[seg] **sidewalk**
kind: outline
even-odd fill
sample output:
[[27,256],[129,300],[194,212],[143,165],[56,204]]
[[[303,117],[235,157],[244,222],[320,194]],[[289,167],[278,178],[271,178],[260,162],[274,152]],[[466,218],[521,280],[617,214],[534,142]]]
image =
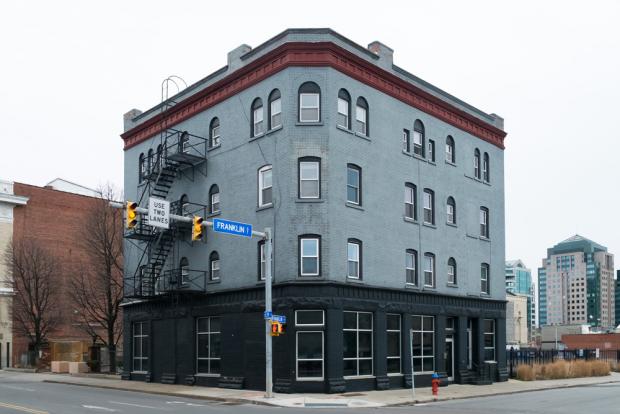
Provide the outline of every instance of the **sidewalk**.
[[[133,381],[123,381],[112,376],[76,375],[41,373],[37,374],[19,374],[28,376],[29,380],[132,391],[242,404],[256,404],[289,407],[349,407],[354,408],[396,406],[413,404],[412,389],[361,392],[338,394],[275,394],[273,399],[265,399],[263,391],[239,390],[141,382]],[[488,396],[582,386],[615,382],[620,382],[620,373],[612,372],[610,376],[559,380],[549,380],[526,382],[514,380],[485,386],[455,384],[440,388],[438,400],[447,400]],[[416,389],[415,403],[422,403],[434,401],[429,387]]]

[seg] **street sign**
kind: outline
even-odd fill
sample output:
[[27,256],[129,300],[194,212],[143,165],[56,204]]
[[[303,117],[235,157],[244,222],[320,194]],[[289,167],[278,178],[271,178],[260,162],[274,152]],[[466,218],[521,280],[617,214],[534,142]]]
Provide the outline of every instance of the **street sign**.
[[157,198],[150,197],[149,199],[148,220],[150,226],[161,228],[168,229],[170,220],[170,202],[166,200]]
[[272,315],[271,318],[272,321],[278,322],[284,324],[286,323],[286,316],[280,315]]
[[213,222],[213,230],[216,232],[224,233],[246,237],[252,237],[252,225],[244,223],[236,222],[228,220],[214,219]]
[[265,311],[264,314],[264,319],[271,319],[272,317],[272,311]]

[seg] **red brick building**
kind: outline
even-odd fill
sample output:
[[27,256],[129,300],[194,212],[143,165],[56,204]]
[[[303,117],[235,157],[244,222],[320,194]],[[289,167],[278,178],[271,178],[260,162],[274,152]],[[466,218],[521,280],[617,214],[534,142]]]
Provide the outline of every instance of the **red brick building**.
[[591,350],[595,349],[606,350],[620,350],[620,333],[611,333],[607,334],[574,334],[562,335],[562,343],[564,343],[567,349],[571,350],[582,349],[587,349]]

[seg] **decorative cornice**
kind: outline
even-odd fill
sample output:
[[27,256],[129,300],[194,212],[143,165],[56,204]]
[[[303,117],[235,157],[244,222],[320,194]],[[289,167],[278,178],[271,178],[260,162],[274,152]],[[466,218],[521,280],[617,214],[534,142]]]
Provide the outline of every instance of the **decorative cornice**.
[[125,143],[125,149],[130,148],[160,132],[193,116],[256,84],[280,71],[290,67],[331,67],[346,75],[477,137],[502,149],[506,132],[450,104],[397,76],[330,42],[307,43],[303,42],[293,42],[283,44],[222,79],[180,102],[175,106],[131,129],[121,135]]

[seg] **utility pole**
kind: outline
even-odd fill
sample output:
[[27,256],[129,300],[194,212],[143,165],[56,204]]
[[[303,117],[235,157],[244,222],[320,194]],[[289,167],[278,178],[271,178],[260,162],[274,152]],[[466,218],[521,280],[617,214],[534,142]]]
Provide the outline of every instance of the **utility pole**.
[[[266,314],[272,314],[272,233],[271,228],[265,228],[264,232],[265,234],[265,309]],[[272,352],[272,348],[271,325],[270,320],[265,318],[266,362],[266,389],[265,398],[273,398]]]

